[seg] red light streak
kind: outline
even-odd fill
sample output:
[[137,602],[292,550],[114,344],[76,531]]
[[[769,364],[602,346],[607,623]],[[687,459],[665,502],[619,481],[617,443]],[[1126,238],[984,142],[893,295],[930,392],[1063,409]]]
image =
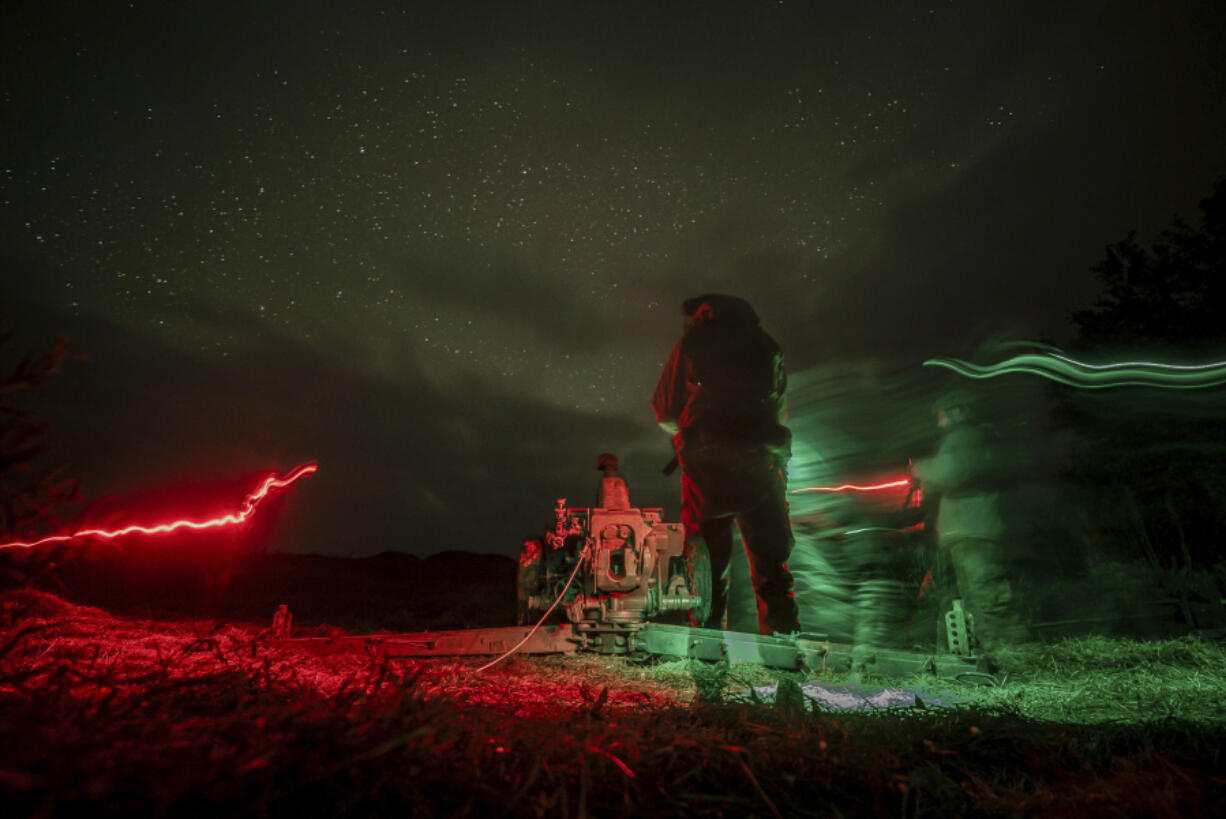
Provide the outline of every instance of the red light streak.
[[249,518],[272,489],[286,487],[303,477],[313,474],[319,468],[313,462],[296,467],[283,477],[277,477],[275,473],[264,479],[260,486],[244,497],[240,511],[206,521],[178,520],[151,526],[133,525],[117,530],[90,529],[78,531],[71,534],[50,536],[32,542],[13,542],[0,544],[0,549],[11,548],[30,548],[49,543],[64,542],[84,537],[114,538],[130,534],[161,534],[183,529],[202,529],[239,524]]
[[908,477],[899,480],[867,486],[852,484],[844,484],[837,486],[828,486],[808,487],[791,490],[791,494],[796,494],[808,492],[837,492],[849,490],[867,492],[884,490],[909,486],[911,481]]

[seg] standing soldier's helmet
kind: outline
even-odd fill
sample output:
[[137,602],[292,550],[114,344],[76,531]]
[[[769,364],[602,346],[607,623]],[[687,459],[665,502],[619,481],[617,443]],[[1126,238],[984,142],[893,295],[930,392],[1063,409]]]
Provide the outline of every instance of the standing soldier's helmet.
[[944,428],[970,421],[975,416],[975,396],[961,389],[955,389],[944,393],[932,404],[932,411],[936,416],[939,425]]
[[617,457],[610,453],[603,453],[598,456],[597,467],[598,471],[602,471],[609,469],[616,471],[619,467],[619,463]]
[[965,414],[970,414],[976,403],[975,397],[970,392],[960,389],[953,389],[943,393],[932,403],[931,408],[933,413],[944,410],[960,409]]

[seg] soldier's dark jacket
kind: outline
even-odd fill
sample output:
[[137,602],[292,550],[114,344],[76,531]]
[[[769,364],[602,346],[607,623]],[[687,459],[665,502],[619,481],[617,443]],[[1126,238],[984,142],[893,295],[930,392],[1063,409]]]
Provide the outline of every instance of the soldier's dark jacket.
[[914,462],[912,474],[941,496],[936,528],[939,542],[946,544],[970,538],[992,541],[1000,539],[1004,531],[999,509],[999,493],[995,478],[1001,467],[994,462],[997,456],[995,441],[988,426],[964,421],[947,430],[934,457]]
[[739,479],[720,487],[709,487],[704,495],[711,506],[703,512],[722,514],[751,506],[777,486],[790,453],[790,434],[783,424],[787,379],[782,354],[776,342],[761,328],[756,314],[748,303],[736,297],[711,294],[687,302],[684,311],[689,323],[663,368],[651,403],[657,422],[676,422],[678,429],[673,443],[685,472],[704,484],[703,476],[714,473],[735,474]]

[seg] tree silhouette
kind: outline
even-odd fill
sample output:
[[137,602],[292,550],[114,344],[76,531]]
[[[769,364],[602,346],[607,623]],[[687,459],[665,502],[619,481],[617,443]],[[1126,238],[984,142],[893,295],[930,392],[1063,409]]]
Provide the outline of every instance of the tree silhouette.
[[[1086,443],[1070,471],[1095,488],[1100,498],[1096,524],[1117,541],[1130,541],[1157,566],[1208,566],[1223,561],[1221,534],[1226,526],[1226,387],[1180,391],[1134,388],[1093,393],[1078,391],[1068,398],[1063,409],[1065,419],[1081,433]],[[1092,268],[1104,287],[1094,307],[1071,315],[1079,333],[1072,346],[1104,361],[1129,355],[1188,364],[1222,360],[1226,355],[1226,179],[1221,179],[1200,203],[1201,223],[1195,226],[1177,217],[1147,249],[1137,242],[1135,232],[1106,248],[1106,257]]]
[[1072,319],[1079,331],[1077,346],[1082,349],[1119,351],[1126,349],[1222,353],[1226,342],[1226,177],[1217,182],[1212,193],[1198,204],[1202,213],[1201,225],[1194,227],[1178,217],[1162,232],[1148,250],[1137,243],[1135,229],[1125,239],[1108,246],[1106,258],[1092,268],[1104,288],[1093,309],[1073,313]]
[[[0,377],[0,534],[8,541],[59,525],[58,512],[62,504],[76,502],[79,497],[77,481],[64,476],[64,467],[48,468],[38,465],[38,461],[49,449],[48,424],[32,411],[15,406],[13,400],[15,393],[42,385],[59,372],[62,363],[69,358],[84,358],[69,354],[67,337],[61,333],[52,349],[27,353],[8,374]],[[8,341],[9,333],[0,337],[0,346]]]

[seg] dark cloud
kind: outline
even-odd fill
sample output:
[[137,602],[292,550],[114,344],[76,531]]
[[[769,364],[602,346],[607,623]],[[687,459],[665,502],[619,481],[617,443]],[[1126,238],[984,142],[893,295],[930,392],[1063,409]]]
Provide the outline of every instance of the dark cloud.
[[[182,480],[225,481],[236,475],[286,470],[308,460],[318,460],[321,470],[298,488],[273,548],[363,555],[391,549],[424,554],[452,547],[515,554],[521,537],[548,524],[555,497],[570,496],[577,505],[593,502],[596,453],[607,450],[620,452],[630,478],[657,495],[656,504],[673,499],[670,485],[651,478],[668,455],[666,438],[645,438],[643,424],[571,411],[511,394],[490,393],[489,385],[461,377],[446,392],[411,368],[376,378],[352,363],[363,354],[340,338],[313,347],[272,332],[246,338],[224,366],[179,352],[102,319],[72,318],[26,303],[18,323],[22,340],[38,344],[38,328],[63,328],[72,334],[72,350],[90,355],[88,363],[72,364],[37,399],[52,424],[53,457],[72,461],[71,472],[82,479],[85,498],[146,493]],[[225,325],[225,318],[211,313],[207,319]]]
[[539,260],[552,256],[546,249],[534,249],[520,253],[509,252],[476,254],[462,248],[440,246],[415,249],[411,258],[406,260],[397,276],[402,285],[415,299],[443,310],[471,317],[483,326],[493,323],[510,330],[509,334],[522,342],[548,349],[587,352],[605,347],[615,328],[616,319],[588,294],[576,289],[568,279],[582,277],[582,271],[548,271]]

